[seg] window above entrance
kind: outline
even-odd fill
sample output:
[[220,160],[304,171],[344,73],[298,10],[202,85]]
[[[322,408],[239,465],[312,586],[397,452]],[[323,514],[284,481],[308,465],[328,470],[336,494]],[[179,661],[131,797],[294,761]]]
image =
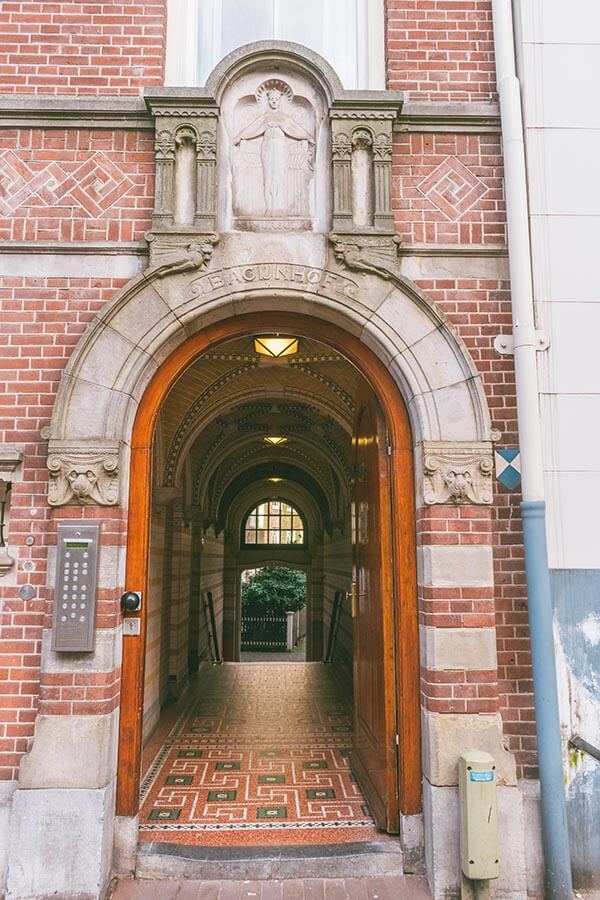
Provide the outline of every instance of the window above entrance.
[[296,509],[283,500],[267,500],[257,505],[247,516],[244,522],[242,532],[243,543],[247,545],[303,545],[305,540],[305,530],[302,517]]
[[332,66],[339,76],[345,88],[381,89],[385,88],[383,0],[305,0],[301,4],[294,0],[217,0],[169,0],[166,75],[166,84],[182,86],[203,85],[217,62],[230,52],[247,43],[263,40],[287,40],[302,44],[322,55]]

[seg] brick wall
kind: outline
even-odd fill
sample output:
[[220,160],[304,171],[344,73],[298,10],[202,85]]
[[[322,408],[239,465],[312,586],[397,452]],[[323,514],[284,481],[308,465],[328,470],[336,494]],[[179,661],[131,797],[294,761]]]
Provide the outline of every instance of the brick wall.
[[0,129],[0,239],[39,241],[133,241],[142,239],[150,224],[153,202],[154,155],[151,133],[130,131],[93,131],[82,129]]
[[[0,441],[25,443],[27,458],[24,480],[13,487],[10,540],[21,547],[20,569],[25,554],[35,567],[27,575],[39,598],[24,604],[16,587],[3,586],[5,601],[1,614],[0,675],[7,686],[0,711],[0,777],[15,778],[19,757],[27,749],[37,708],[49,713],[112,710],[119,696],[117,671],[77,682],[79,676],[46,674],[40,691],[42,629],[50,625],[52,592],[46,585],[46,549],[55,542],[55,514],[47,509],[46,445],[39,433],[49,422],[60,375],[79,336],[96,313],[114,296],[123,282],[109,278],[13,278],[5,278],[0,293],[1,311],[0,364],[7,389],[0,402]],[[7,240],[140,241],[149,226],[153,197],[153,139],[147,131],[0,129],[0,238]],[[467,513],[450,506],[421,511],[418,526],[424,543],[481,543],[494,548],[495,588],[421,589],[421,621],[441,627],[497,627],[498,671],[422,672],[425,703],[433,711],[492,711],[499,708],[522,774],[535,774],[533,715],[519,496],[496,486],[494,507]],[[164,46],[164,0],[122,3],[7,1],[0,10],[0,92],[58,94],[138,94],[145,85],[161,84]],[[493,135],[407,134],[396,138],[393,175],[395,219],[405,247],[411,244],[504,244],[506,238],[499,136]],[[485,101],[495,97],[490,0],[387,0],[389,87],[408,91],[412,100]],[[498,356],[492,345],[495,334],[511,325],[508,285],[492,279],[447,279],[421,279],[419,285],[450,319],[469,349],[483,378],[494,425],[502,434],[500,446],[518,447],[512,358]],[[102,510],[104,542],[124,544],[124,514]],[[118,622],[114,592],[100,592],[97,625],[108,629]],[[60,510],[60,518],[82,515],[80,510]],[[34,546],[24,545],[27,534],[34,534]]]
[[407,91],[411,100],[469,101],[476,102],[488,101],[495,98],[495,76],[491,0],[386,0],[388,88]]
[[406,134],[398,136],[394,143],[392,191],[396,227],[404,242],[422,244],[451,243],[502,245],[506,243],[505,206],[503,188],[503,174],[500,139],[496,134],[471,135],[445,134]]
[[[109,673],[105,684],[80,676],[77,684],[72,676],[46,674],[40,691],[40,669],[43,629],[51,626],[53,592],[47,585],[46,565],[49,547],[56,545],[56,519],[100,516],[103,522],[102,544],[115,545],[124,543],[125,511],[63,509],[52,511],[47,507],[47,444],[39,438],[42,428],[49,425],[59,380],[74,345],[98,310],[116,294],[124,281],[110,278],[4,278],[0,290],[0,366],[4,391],[0,396],[0,442],[24,444],[26,456],[23,481],[14,483],[11,493],[10,543],[20,548],[18,586],[2,585],[3,604],[0,614],[0,676],[4,685],[0,697],[0,778],[16,778],[19,759],[32,735],[36,712],[95,712],[117,705],[118,673]],[[113,592],[99,590],[96,625],[107,629],[118,624]],[[37,598],[26,603],[18,597],[19,586],[26,582],[34,586]],[[32,546],[24,542],[29,534],[35,539]]]
[[3,0],[0,10],[0,93],[43,94],[139,94],[145,85],[160,84],[163,80],[166,15],[166,0],[126,0],[120,3],[102,2],[64,2],[60,0]]

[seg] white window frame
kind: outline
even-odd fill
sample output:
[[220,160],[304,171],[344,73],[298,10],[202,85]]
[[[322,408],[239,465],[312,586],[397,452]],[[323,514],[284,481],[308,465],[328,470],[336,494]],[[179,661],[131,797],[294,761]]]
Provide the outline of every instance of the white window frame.
[[[199,85],[198,70],[199,53],[207,54],[216,64],[219,60],[216,49],[219,44],[219,36],[221,29],[221,0],[167,0],[167,39],[165,77],[165,84],[171,86],[195,86]],[[361,43],[357,47],[358,74],[358,89],[385,90],[385,49],[384,0],[358,0],[359,9],[368,23],[364,36],[358,35],[354,38]],[[200,47],[198,11],[202,2],[209,25],[203,47]],[[333,26],[325,28],[325,36],[331,36],[331,41],[340,41],[339,32]],[[331,10],[332,21],[335,21],[335,0],[323,0],[327,11]],[[353,35],[347,35],[345,40],[351,40]]]

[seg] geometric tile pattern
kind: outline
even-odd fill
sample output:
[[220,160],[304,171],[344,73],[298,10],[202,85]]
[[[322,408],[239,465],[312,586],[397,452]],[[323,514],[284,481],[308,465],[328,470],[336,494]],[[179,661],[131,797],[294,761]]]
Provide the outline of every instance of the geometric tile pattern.
[[74,170],[67,173],[56,163],[49,163],[41,169],[31,167],[11,150],[0,153],[0,213],[8,216],[33,197],[31,205],[47,207],[59,206],[77,208],[77,214],[89,217],[99,217],[119,201],[133,186],[133,182],[115,163],[100,151],[94,153]]
[[521,479],[521,470],[520,451],[517,449],[501,449],[495,451],[496,476],[498,481],[509,490],[513,491],[520,485]]
[[232,663],[200,670],[196,690],[199,699],[189,705],[156,751],[141,784],[140,839],[217,845],[303,843],[372,840],[377,834],[359,787],[352,777],[348,761],[352,737],[351,717],[332,680],[329,669],[321,663]]
[[474,173],[455,157],[449,157],[440,164],[422,181],[417,185],[417,189],[450,220],[455,221],[463,215],[487,192],[487,188]]

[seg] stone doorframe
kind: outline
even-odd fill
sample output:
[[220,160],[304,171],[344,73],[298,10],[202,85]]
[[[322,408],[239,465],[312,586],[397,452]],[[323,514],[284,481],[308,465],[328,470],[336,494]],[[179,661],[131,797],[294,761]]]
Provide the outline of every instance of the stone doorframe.
[[[57,459],[63,468],[86,459],[119,461],[111,468],[113,492],[104,503],[136,503],[136,491],[129,492],[130,442],[135,414],[148,383],[177,348],[215,323],[240,322],[246,314],[259,313],[263,327],[283,313],[307,316],[324,329],[341,330],[360,342],[387,368],[405,401],[412,427],[417,509],[454,502],[447,489],[457,471],[469,474],[469,496],[455,496],[463,508],[491,501],[491,459],[490,422],[481,379],[465,347],[449,323],[417,287],[398,274],[355,271],[339,263],[326,236],[314,236],[308,249],[295,242],[279,242],[278,259],[239,264],[248,255],[245,236],[225,235],[215,247],[206,270],[164,274],[158,266],[132,281],[92,324],[72,356],[57,397],[49,448],[51,482],[56,477]],[[422,711],[425,839],[417,816],[405,817],[402,839],[409,868],[418,866],[424,843],[431,878],[443,851],[446,829],[456,814],[456,760],[465,745],[491,750],[497,758],[503,784],[515,785],[514,759],[503,749],[500,715],[448,715]],[[421,627],[421,665],[426,669],[497,668],[493,629],[440,629]],[[458,587],[491,586],[494,580],[490,546],[470,546],[467,567],[460,549],[422,545],[418,549],[419,591],[440,585]],[[136,821],[122,816],[117,822],[121,867],[130,867],[137,833]],[[114,582],[116,596],[124,585]]]

